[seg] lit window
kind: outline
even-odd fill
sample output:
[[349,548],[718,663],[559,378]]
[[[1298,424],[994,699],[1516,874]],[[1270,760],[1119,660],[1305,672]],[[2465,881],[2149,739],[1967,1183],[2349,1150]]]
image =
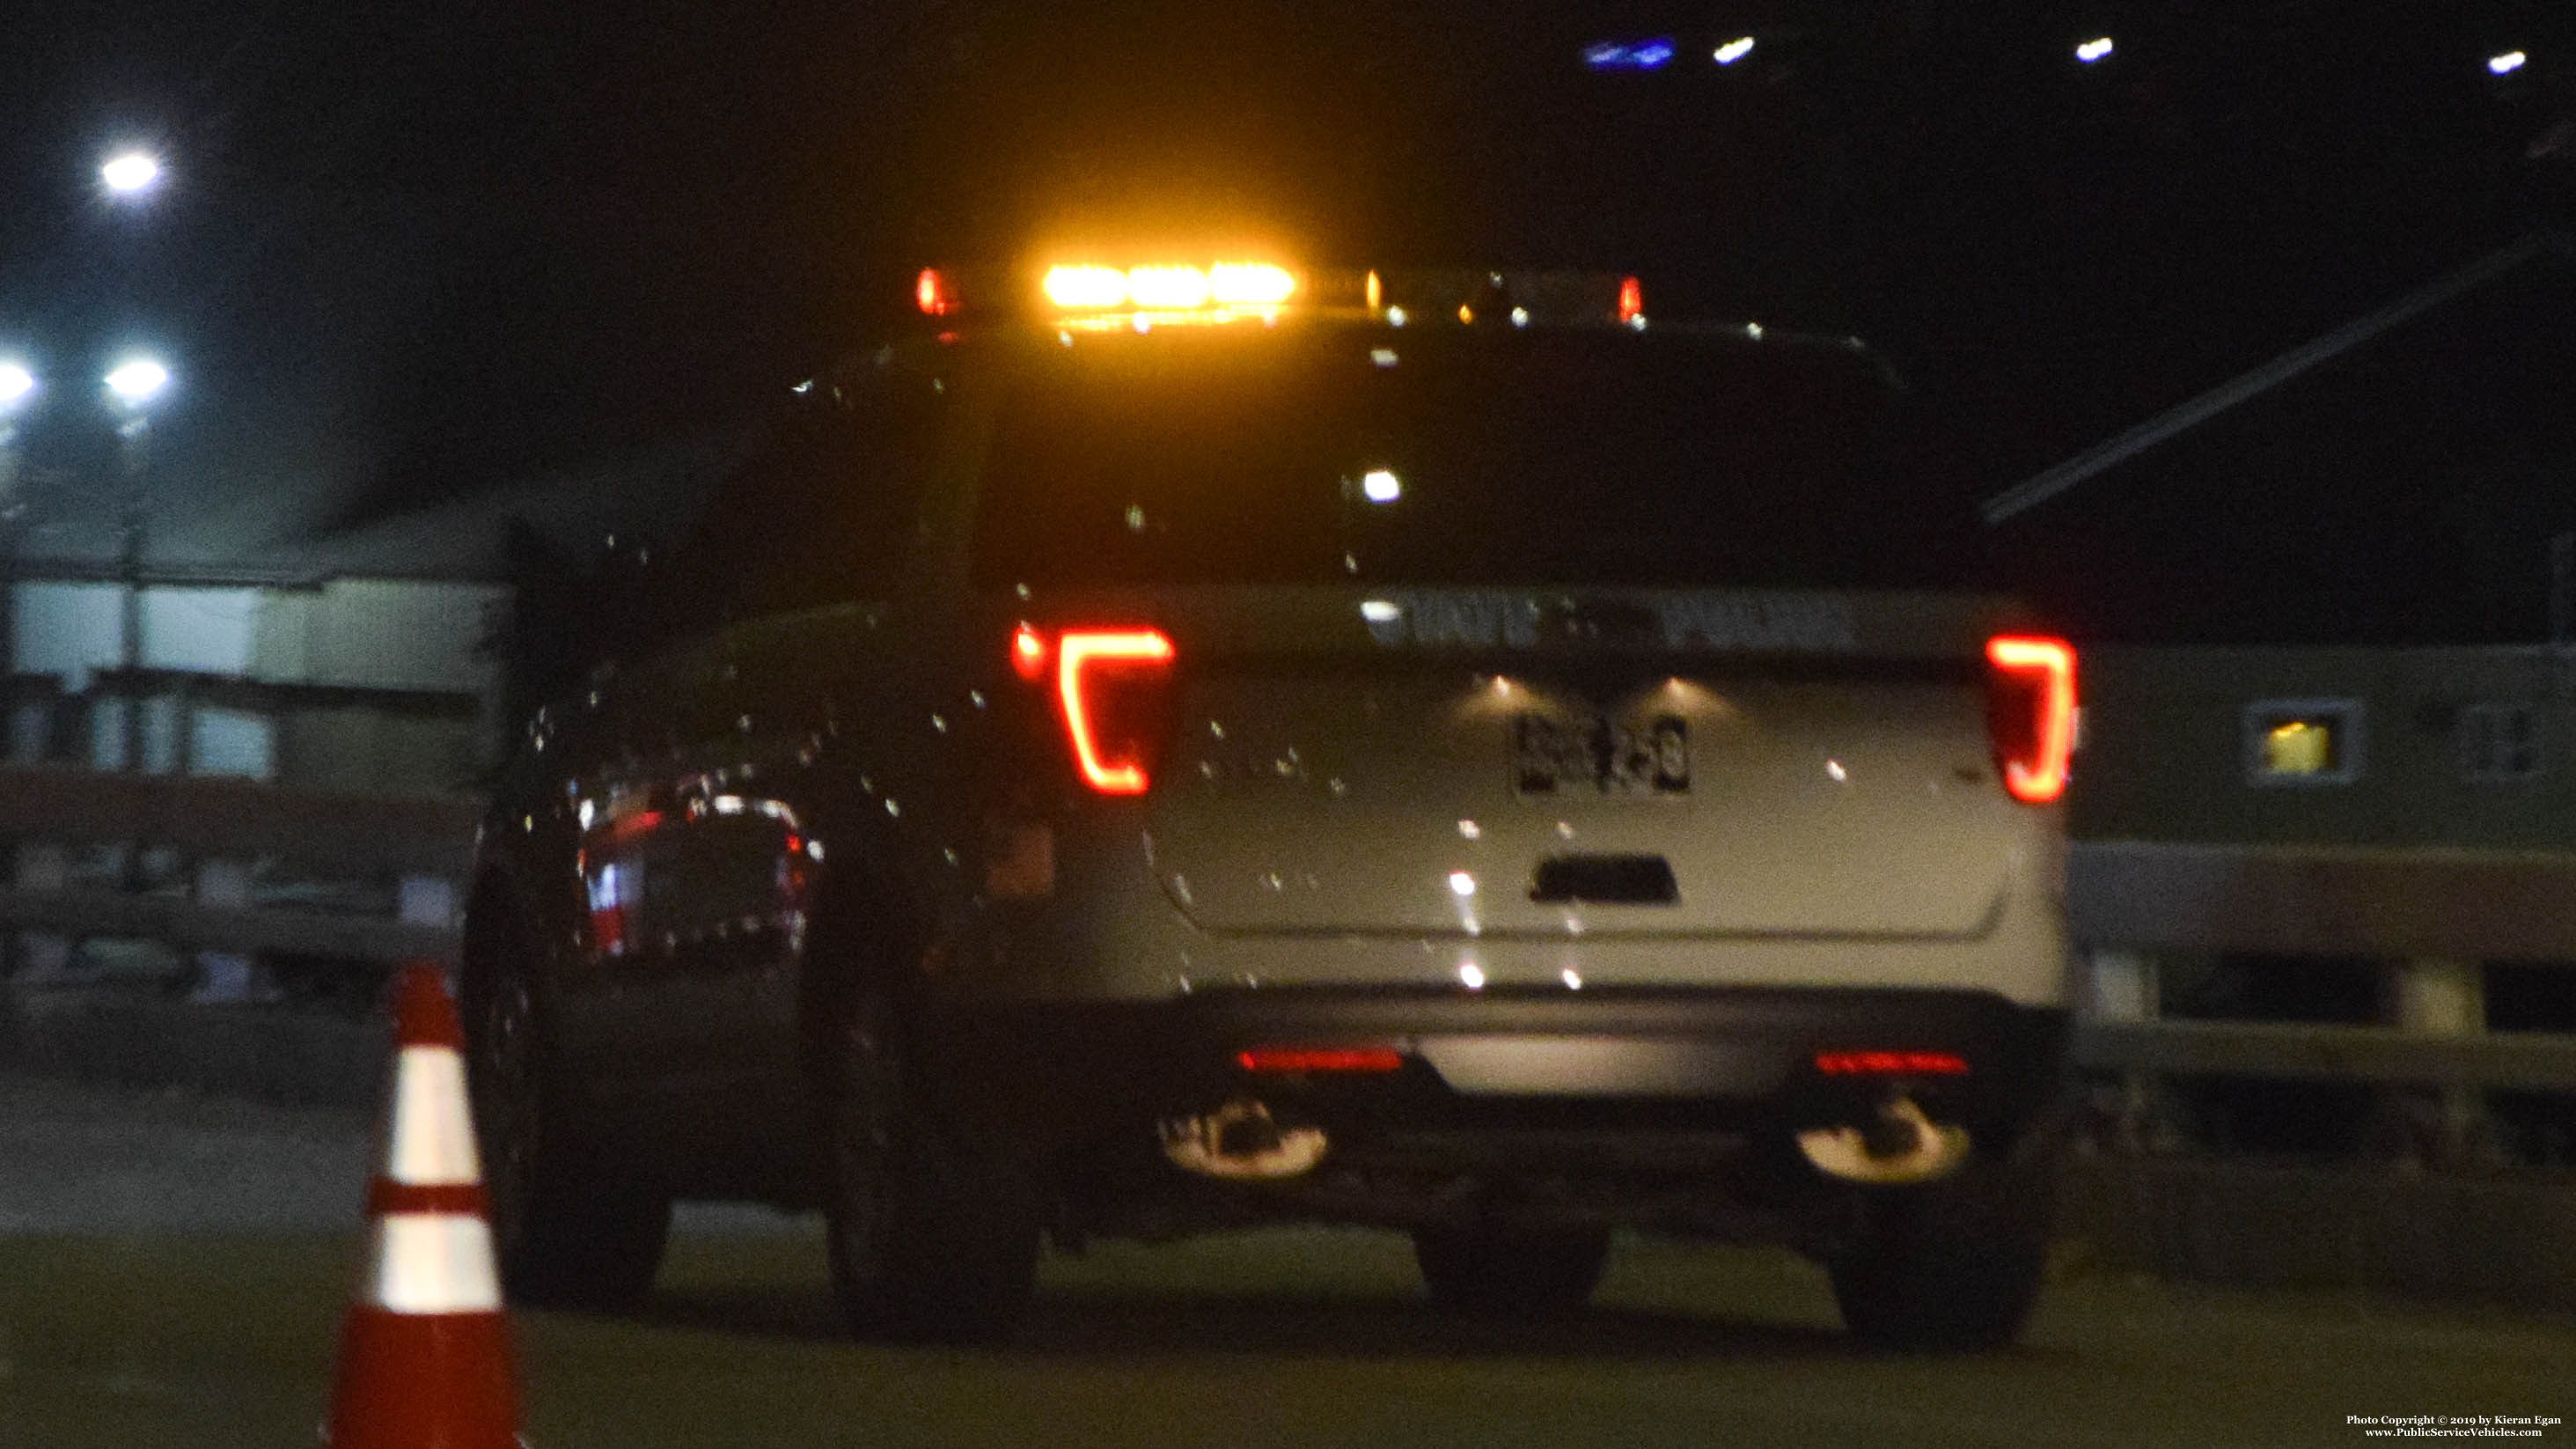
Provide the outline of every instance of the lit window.
[[2318,775],[2332,772],[2336,764],[2334,729],[2330,722],[2295,720],[2275,724],[2265,732],[2263,749],[2265,773],[2277,775]]
[[2341,785],[2355,782],[2362,770],[2361,703],[2353,700],[2259,701],[2246,710],[2247,775],[2255,785]]

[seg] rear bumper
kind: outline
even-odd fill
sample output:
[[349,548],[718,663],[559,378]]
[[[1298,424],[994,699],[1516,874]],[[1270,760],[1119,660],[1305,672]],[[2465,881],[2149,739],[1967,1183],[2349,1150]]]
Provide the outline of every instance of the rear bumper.
[[[1890,1081],[1827,1076],[1815,1067],[1818,1052],[1933,1051],[1962,1058],[1966,1073],[1900,1080],[1940,1115],[1996,1145],[2013,1139],[2061,1091],[2068,1019],[2063,1009],[2021,1006],[1986,992],[1884,988],[1740,988],[1542,991],[1306,988],[1206,991],[1157,1003],[994,1006],[941,1014],[926,1023],[933,1074],[958,1115],[1045,1157],[1140,1137],[1155,1121],[1250,1096],[1323,1127],[1354,1150],[1410,1134],[1501,1139],[1535,1132],[1570,1138],[1640,1129],[1772,1136],[1807,1125],[1847,1120]],[[1366,1073],[1251,1073],[1236,1054],[1261,1046],[1382,1046],[1401,1053],[1397,1070]]]

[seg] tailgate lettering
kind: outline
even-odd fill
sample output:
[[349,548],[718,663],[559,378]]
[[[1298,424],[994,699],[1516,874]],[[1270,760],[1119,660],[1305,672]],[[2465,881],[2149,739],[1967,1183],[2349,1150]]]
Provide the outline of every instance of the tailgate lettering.
[[1852,651],[1858,646],[1856,621],[1849,602],[1838,599],[1735,595],[1667,599],[1660,608],[1667,645],[1678,648],[1755,651]]
[[[1858,648],[1857,621],[1850,601],[1832,597],[1749,594],[1699,595],[1663,599],[1654,605],[1665,647],[1720,652],[1850,652]],[[1374,642],[1385,647],[1533,647],[1539,643],[1546,606],[1541,596],[1498,590],[1419,590],[1394,592],[1363,605],[1362,617]]]

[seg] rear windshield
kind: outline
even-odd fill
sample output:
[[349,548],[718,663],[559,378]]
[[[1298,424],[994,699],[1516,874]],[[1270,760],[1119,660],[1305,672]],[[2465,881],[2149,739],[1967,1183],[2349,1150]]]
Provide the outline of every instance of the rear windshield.
[[974,572],[984,586],[1353,582],[1908,587],[1954,582],[1949,537],[1965,531],[1966,514],[1911,492],[1883,459],[1889,390],[1867,357],[1839,347],[1682,332],[1450,329],[1164,330],[1152,335],[1087,338],[1034,359],[1005,396],[980,490]]

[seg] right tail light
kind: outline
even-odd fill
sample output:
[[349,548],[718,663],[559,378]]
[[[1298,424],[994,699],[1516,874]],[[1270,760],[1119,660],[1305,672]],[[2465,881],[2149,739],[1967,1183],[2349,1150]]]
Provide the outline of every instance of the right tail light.
[[1989,738],[1996,766],[2010,795],[2023,803],[2044,804],[2060,799],[2066,786],[2074,747],[2076,699],[2076,653],[2064,639],[2036,636],[1997,636],[1987,641]]

